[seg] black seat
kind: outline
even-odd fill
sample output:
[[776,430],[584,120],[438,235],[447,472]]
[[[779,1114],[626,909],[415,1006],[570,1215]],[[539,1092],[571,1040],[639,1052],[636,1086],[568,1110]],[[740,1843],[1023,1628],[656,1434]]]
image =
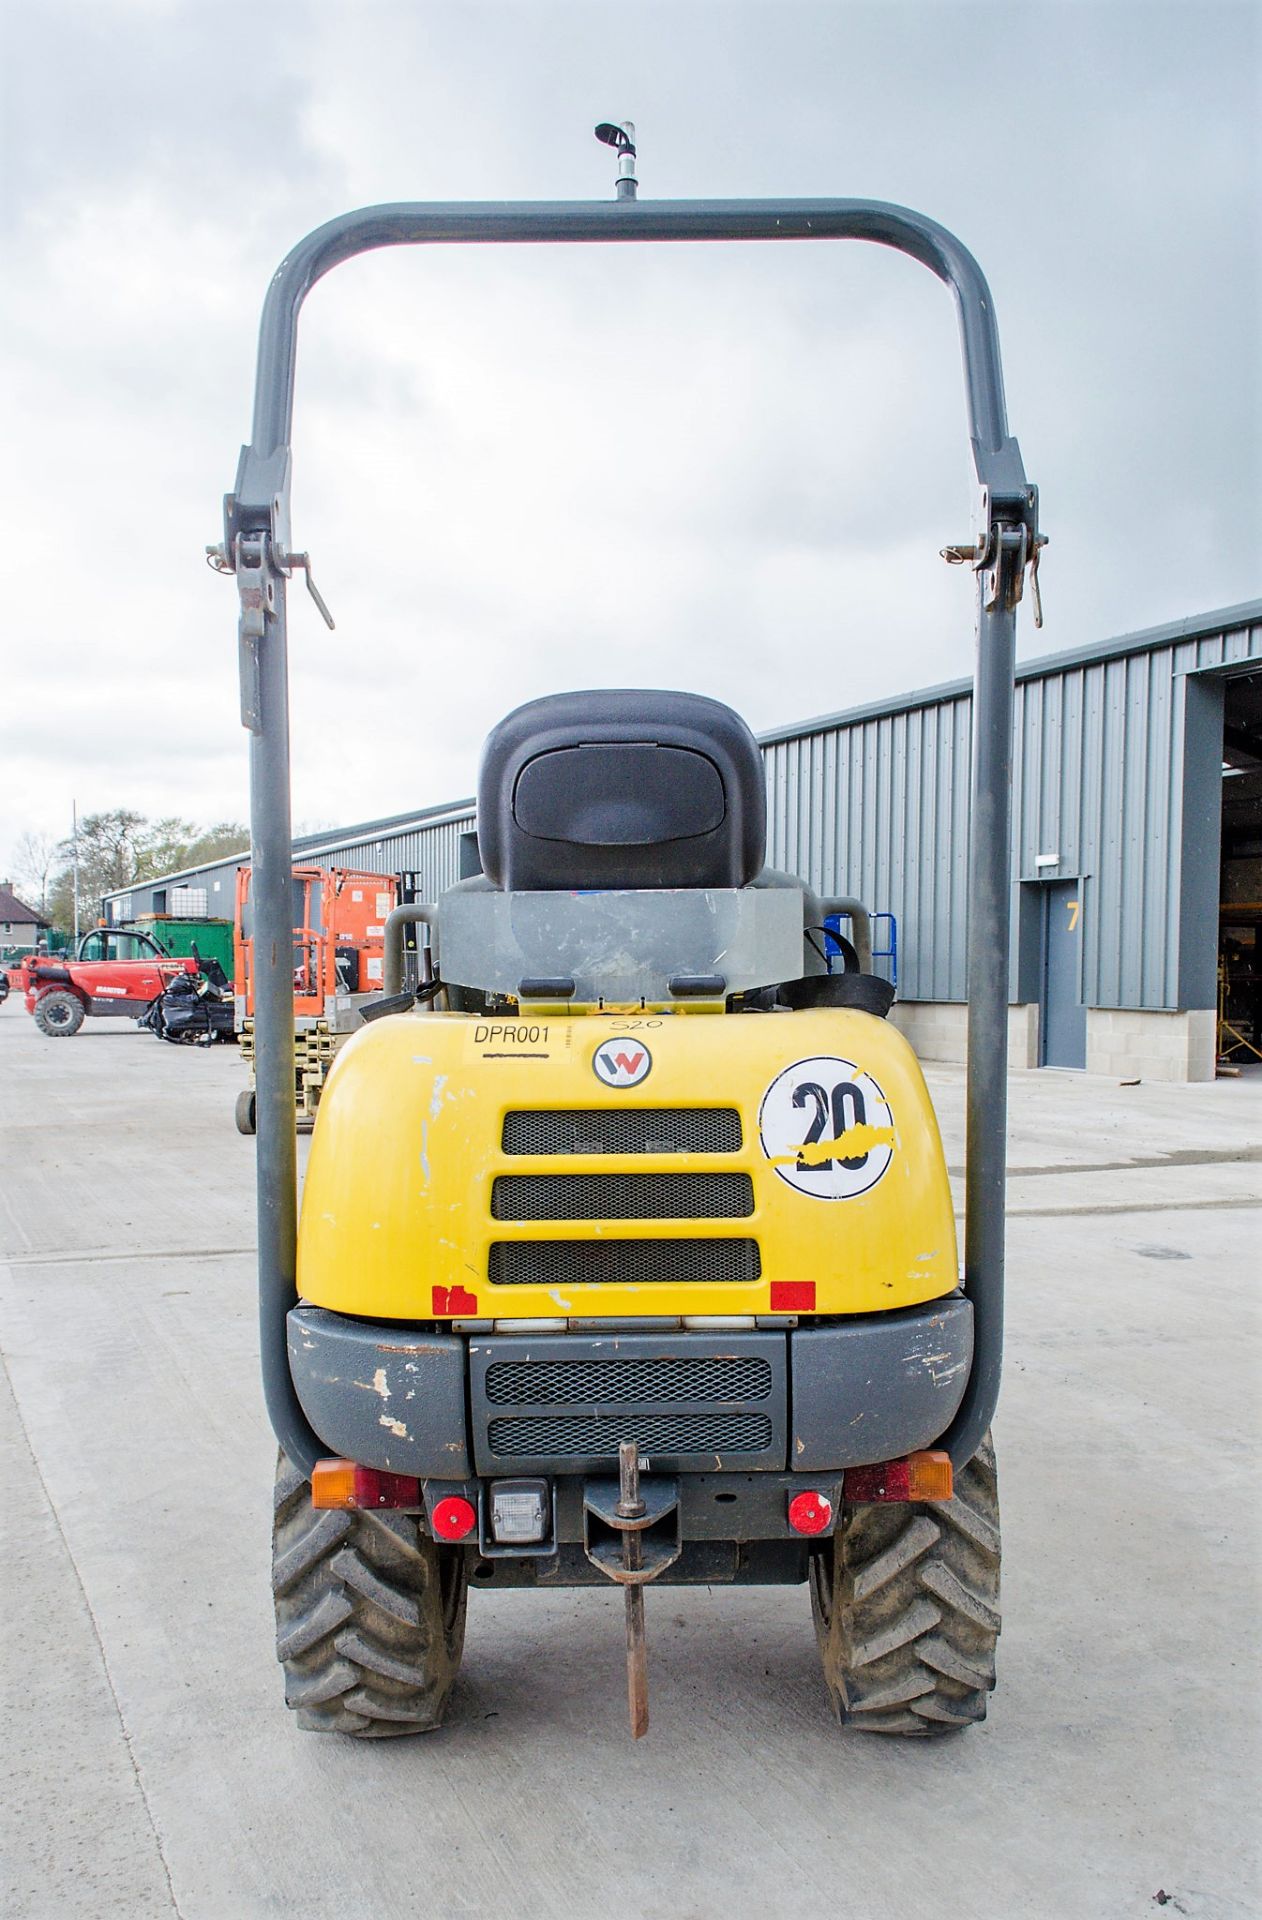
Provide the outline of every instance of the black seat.
[[490,733],[484,748],[478,782],[478,841],[484,872],[495,886],[510,892],[580,889],[730,888],[748,885],[763,867],[767,810],[762,759],[753,735],[740,717],[720,702],[690,693],[614,690],[568,693],[535,700],[513,711]]

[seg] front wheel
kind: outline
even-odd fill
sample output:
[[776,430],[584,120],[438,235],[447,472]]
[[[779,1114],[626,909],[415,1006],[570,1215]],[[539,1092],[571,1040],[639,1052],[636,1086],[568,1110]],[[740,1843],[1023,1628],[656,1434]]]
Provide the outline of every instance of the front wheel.
[[235,1104],[235,1123],[238,1131],[243,1135],[252,1136],[256,1133],[256,1092],[248,1089],[238,1093]]
[[311,1506],[309,1483],[282,1453],[276,1476],[272,1579],[275,1601],[278,1656],[285,1670],[285,1698],[303,1729],[374,1738],[429,1732],[441,1725],[463,1650],[468,1582],[465,1551],[440,1545],[421,1531],[417,1516],[397,1512],[321,1510]]
[[68,1037],[78,1032],[85,1018],[86,1008],[76,993],[66,990],[57,990],[43,995],[36,1001],[33,1016],[37,1028],[48,1037]]
[[811,1574],[812,1603],[826,1682],[840,1722],[859,1731],[911,1736],[939,1735],[983,1719],[995,1676],[994,1650],[1000,1630],[1000,1529],[994,1452],[988,1435],[977,1454],[955,1478],[955,1496],[947,1503],[857,1505],[846,1510],[838,1533],[814,1559]]

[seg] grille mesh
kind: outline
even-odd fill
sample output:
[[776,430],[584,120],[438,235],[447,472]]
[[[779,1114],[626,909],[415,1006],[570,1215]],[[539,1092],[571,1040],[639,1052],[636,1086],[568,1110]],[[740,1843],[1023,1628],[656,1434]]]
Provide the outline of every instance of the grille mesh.
[[591,1456],[616,1457],[621,1442],[633,1438],[645,1454],[757,1453],[770,1446],[773,1423],[765,1414],[706,1412],[621,1416],[571,1414],[495,1418],[489,1425],[489,1445],[496,1456],[525,1458]]
[[495,1242],[490,1248],[488,1279],[493,1284],[550,1286],[730,1283],[758,1280],[762,1269],[758,1242],[743,1238],[710,1239],[675,1239]]
[[651,1357],[510,1362],[493,1362],[486,1372],[485,1392],[488,1401],[497,1405],[577,1405],[685,1401],[731,1401],[768,1399],[774,1380],[769,1362],[762,1357],[705,1356],[701,1357]]
[[501,1147],[505,1154],[555,1155],[602,1154],[606,1155],[691,1153],[710,1154],[739,1152],[743,1141],[739,1111],[732,1109],[639,1109],[625,1108],[576,1110],[520,1111],[505,1114]]
[[577,1174],[499,1177],[493,1183],[491,1216],[503,1220],[542,1220],[671,1218],[675,1219],[748,1217],[754,1210],[752,1181],[748,1174]]

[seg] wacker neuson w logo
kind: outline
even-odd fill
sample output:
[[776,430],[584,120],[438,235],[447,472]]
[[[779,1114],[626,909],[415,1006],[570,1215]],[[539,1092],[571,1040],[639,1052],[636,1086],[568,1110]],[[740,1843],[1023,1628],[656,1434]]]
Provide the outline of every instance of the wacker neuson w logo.
[[652,1058],[648,1048],[640,1042],[619,1038],[606,1041],[597,1049],[593,1057],[593,1069],[598,1079],[611,1088],[630,1088],[642,1082],[651,1070]]

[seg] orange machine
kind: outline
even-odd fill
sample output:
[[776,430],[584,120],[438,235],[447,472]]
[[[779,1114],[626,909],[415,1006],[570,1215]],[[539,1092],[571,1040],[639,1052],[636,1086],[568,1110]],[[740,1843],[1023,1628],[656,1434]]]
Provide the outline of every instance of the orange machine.
[[[300,1118],[312,1122],[328,1069],[341,1042],[362,1024],[360,1008],[367,996],[382,991],[385,920],[399,899],[396,877],[344,868],[295,867],[292,873],[296,1099]],[[243,1057],[249,1062],[253,1080],[254,950],[250,867],[238,869],[234,924],[234,990]],[[237,1128],[246,1134],[255,1132],[255,1097],[253,1085],[237,1098]]]

